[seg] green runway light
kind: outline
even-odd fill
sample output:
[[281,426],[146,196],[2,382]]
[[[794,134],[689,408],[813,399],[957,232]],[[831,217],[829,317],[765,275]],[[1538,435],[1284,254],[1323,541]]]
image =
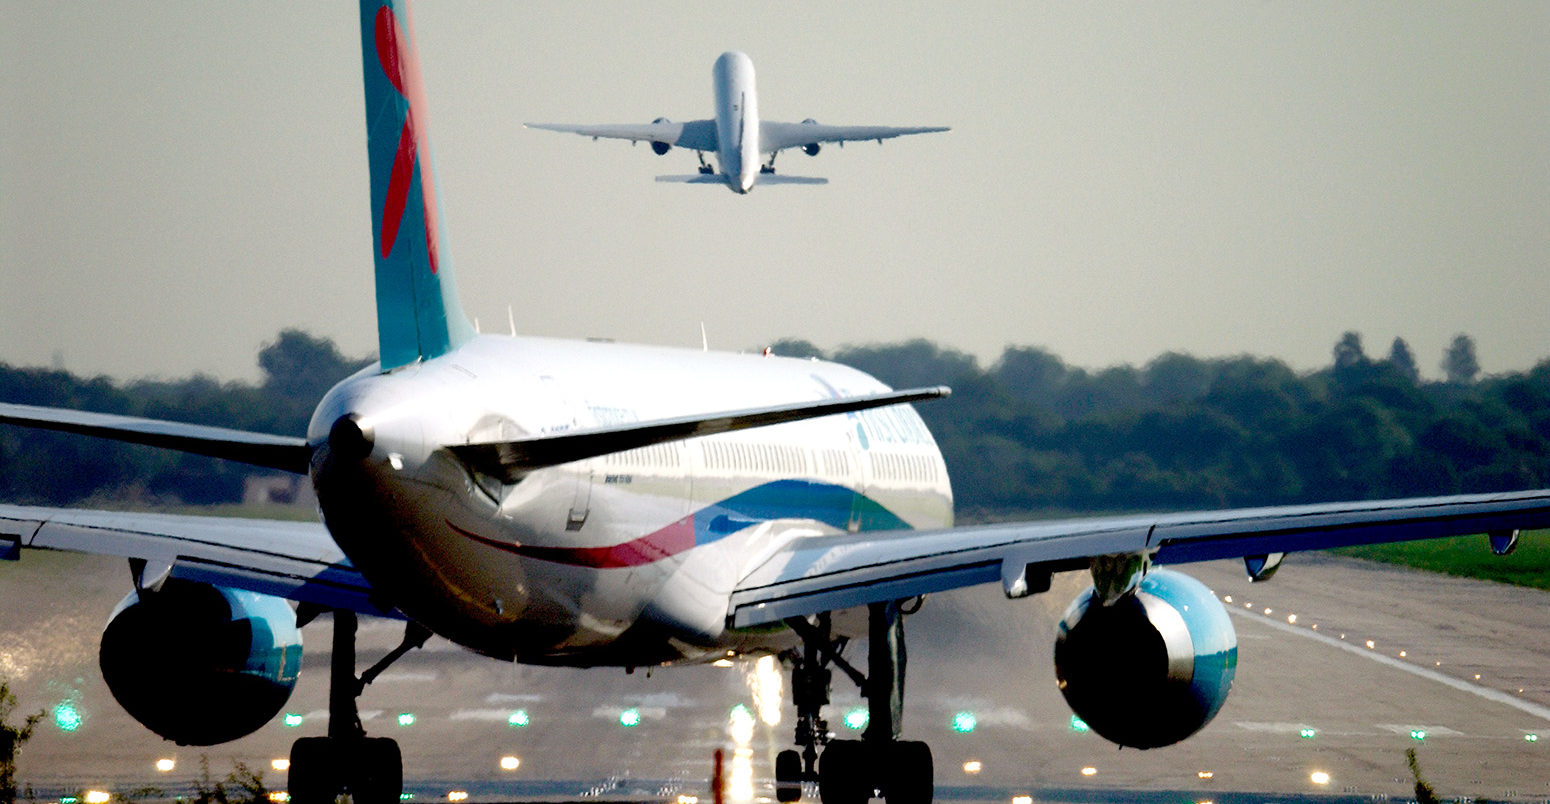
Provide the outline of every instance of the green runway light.
[[632,708],[621,712],[619,719],[620,724],[625,727],[630,728],[638,726],[641,721],[641,715],[638,709]]
[[1090,731],[1090,727],[1082,719],[1075,715],[1072,715],[1070,719],[1070,727],[1072,731],[1082,733]]
[[415,798],[415,794],[406,792],[400,794],[400,801],[411,801]]
[[859,730],[864,728],[869,722],[869,712],[864,708],[856,708],[848,711],[844,716],[843,722],[846,727],[852,730]]
[[54,712],[54,719],[58,728],[65,732],[75,732],[82,725],[83,717],[71,701],[65,701],[56,706]]
[[953,717],[951,727],[956,733],[972,733],[975,729],[977,724],[977,720],[974,714],[968,711],[963,711],[956,713]]
[[1410,732],[1410,736],[1413,740],[1420,741],[1424,741],[1427,736],[1427,732],[1423,729],[1412,729]]
[[406,713],[398,714],[397,719],[398,725],[402,727],[406,727],[414,725],[417,719],[413,713]]
[[516,728],[520,728],[528,726],[530,722],[529,714],[524,710],[517,710],[512,712],[507,721],[509,726]]
[[1535,733],[1526,733],[1524,736],[1524,741],[1532,743],[1537,742],[1539,738],[1539,735]]
[[1315,729],[1308,727],[1303,727],[1299,733],[1301,738],[1306,739],[1313,739],[1317,733]]
[[302,725],[304,719],[301,714],[293,713],[286,713],[283,718],[283,725],[287,727],[298,727]]

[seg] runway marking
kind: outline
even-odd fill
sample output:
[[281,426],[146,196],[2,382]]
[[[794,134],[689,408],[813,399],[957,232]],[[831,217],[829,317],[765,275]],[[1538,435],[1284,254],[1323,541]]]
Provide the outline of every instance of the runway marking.
[[1550,722],[1550,708],[1516,698],[1506,693],[1476,685],[1441,673],[1387,656],[1358,644],[1354,644],[1307,629],[1301,628],[1261,614],[1228,606],[1227,611],[1231,614],[1249,619],[1282,631],[1329,645],[1379,663],[1487,700],[1505,705]]

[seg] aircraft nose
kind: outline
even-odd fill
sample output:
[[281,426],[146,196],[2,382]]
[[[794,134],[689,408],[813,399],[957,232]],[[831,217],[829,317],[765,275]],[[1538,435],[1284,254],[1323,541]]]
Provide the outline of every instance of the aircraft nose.
[[354,414],[347,414],[339,417],[331,428],[327,443],[335,457],[342,460],[354,461],[363,459],[370,454],[374,446],[374,433],[369,425],[362,425],[358,416]]

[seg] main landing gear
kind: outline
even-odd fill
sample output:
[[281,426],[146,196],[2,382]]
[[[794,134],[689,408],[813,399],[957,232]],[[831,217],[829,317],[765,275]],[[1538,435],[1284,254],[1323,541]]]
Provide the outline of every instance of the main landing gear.
[[349,792],[355,804],[397,804],[402,792],[402,758],[397,742],[389,738],[368,738],[360,721],[356,698],[380,673],[409,650],[423,646],[431,632],[409,621],[401,644],[358,678],[354,674],[357,615],[350,611],[335,611],[329,691],[329,721],[327,737],[300,738],[292,744],[287,791],[293,804],[331,804],[340,793]]
[[[833,637],[828,613],[812,619],[792,618],[785,621],[803,639],[803,649],[793,660],[793,695],[797,710],[795,741],[800,750],[782,751],[776,758],[776,794],[781,803],[799,800],[802,782],[817,781],[822,804],[861,804],[878,794],[890,804],[931,804],[934,784],[931,751],[924,742],[900,740],[906,657],[902,616],[914,612],[895,601],[869,605],[868,672],[864,675],[841,657],[846,639]],[[820,710],[828,701],[832,664],[851,678],[859,687],[868,704],[869,722],[861,740],[831,740]]]

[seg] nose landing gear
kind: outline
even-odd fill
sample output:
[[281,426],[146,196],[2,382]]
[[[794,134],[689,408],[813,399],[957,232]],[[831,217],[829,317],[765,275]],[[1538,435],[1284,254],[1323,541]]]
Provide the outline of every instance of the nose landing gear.
[[[800,798],[802,782],[816,782],[823,804],[862,804],[879,794],[891,804],[931,804],[934,778],[930,747],[923,742],[900,740],[906,657],[902,616],[907,613],[898,601],[869,605],[868,673],[864,675],[841,657],[846,639],[832,637],[828,613],[812,619],[792,618],[786,622],[803,640],[802,654],[793,659],[793,694],[797,707],[796,744],[802,751],[784,750],[776,758],[776,789],[778,801],[793,802]],[[867,700],[869,720],[862,740],[831,740],[820,710],[828,701],[831,664],[849,676]]]
[[[287,789],[293,804],[331,804],[340,793],[348,791],[356,804],[395,804],[401,799],[403,774],[401,753],[396,741],[389,738],[367,738],[356,707],[359,695],[382,671],[408,651],[423,646],[431,633],[422,626],[408,622],[402,643],[358,678],[354,674],[357,615],[350,611],[335,611],[329,690],[329,721],[327,737],[299,738],[292,745]],[[304,614],[309,621],[317,612]]]

